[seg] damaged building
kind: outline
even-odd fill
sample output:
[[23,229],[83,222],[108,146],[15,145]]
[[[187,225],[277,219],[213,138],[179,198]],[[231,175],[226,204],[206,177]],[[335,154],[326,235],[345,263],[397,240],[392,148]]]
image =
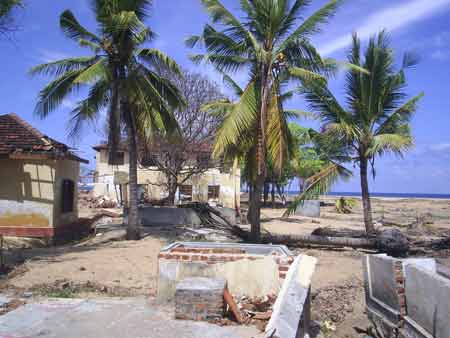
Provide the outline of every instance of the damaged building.
[[0,235],[52,238],[62,236],[69,232],[77,231],[76,227],[78,218],[77,201],[77,184],[79,175],[80,163],[89,163],[70,151],[68,146],[45,135],[30,125],[15,114],[0,115]]
[[[178,181],[182,182],[176,191],[175,202],[188,201],[207,202],[211,204],[235,209],[240,206],[240,169],[229,166],[211,164],[207,167],[203,168],[183,182],[183,174],[179,175]],[[105,196],[116,201],[126,201],[128,193],[127,182],[128,184],[129,158],[126,144],[121,144],[114,165],[108,164],[108,144],[101,144],[93,147],[96,152],[96,163],[93,192],[95,196]],[[162,150],[146,153],[138,167],[138,173],[139,197],[147,196],[152,200],[160,201],[166,199],[169,193],[167,187],[167,175],[155,164],[155,157],[161,154]],[[211,152],[209,148],[204,151],[197,151],[195,161],[200,161],[205,157],[208,161],[211,157]],[[186,167],[186,171],[190,169]]]

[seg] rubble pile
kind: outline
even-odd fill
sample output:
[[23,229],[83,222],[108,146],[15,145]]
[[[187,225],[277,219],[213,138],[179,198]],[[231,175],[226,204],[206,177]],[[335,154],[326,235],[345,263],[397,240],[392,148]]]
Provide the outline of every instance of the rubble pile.
[[[276,299],[276,295],[268,295],[263,297],[251,298],[245,296],[241,297],[237,303],[237,307],[240,313],[240,317],[242,318],[242,324],[249,325],[253,325],[257,327],[261,332],[264,332],[266,326],[272,314],[272,309]],[[221,326],[232,325],[237,325],[234,317],[229,310],[226,318],[219,319],[214,321],[214,323]]]
[[98,208],[115,208],[119,207],[117,201],[113,200],[107,196],[103,196],[94,197],[92,193],[93,192],[84,192],[80,191],[78,199],[80,209],[81,208],[91,208],[89,209]]

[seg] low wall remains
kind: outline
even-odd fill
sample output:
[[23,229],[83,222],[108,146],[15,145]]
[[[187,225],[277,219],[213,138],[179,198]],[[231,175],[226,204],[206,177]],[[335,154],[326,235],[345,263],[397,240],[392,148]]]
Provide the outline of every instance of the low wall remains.
[[398,259],[382,254],[380,255],[368,255],[363,258],[367,313],[369,318],[383,331],[386,337],[392,337],[396,336],[408,338],[450,338],[450,279],[437,273],[435,260],[430,258],[416,259]]
[[178,242],[170,245],[162,250],[158,257],[159,276],[157,297],[158,301],[163,302],[173,299],[175,292],[176,284],[183,279],[191,277],[222,277],[226,279],[231,293],[236,296],[258,297],[262,295],[274,294],[278,293],[294,258],[289,250],[285,246],[275,245],[260,245],[235,243],[191,242]]
[[[201,220],[197,214],[194,210],[189,208],[167,207],[141,206],[138,209],[138,220],[140,225],[145,226],[182,226],[180,225],[195,227],[199,226],[202,224]],[[127,216],[125,214],[125,219]]]

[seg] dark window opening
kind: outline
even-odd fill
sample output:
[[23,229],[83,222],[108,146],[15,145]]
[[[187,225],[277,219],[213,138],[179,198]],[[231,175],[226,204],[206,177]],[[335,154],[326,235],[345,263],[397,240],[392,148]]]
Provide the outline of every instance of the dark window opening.
[[114,165],[124,165],[125,161],[124,160],[125,156],[124,152],[117,152],[115,155],[111,164]]
[[181,185],[179,189],[179,197],[181,201],[192,201],[192,185]]
[[158,162],[158,159],[156,155],[151,154],[148,154],[144,155],[141,161],[142,166],[147,167],[157,166]]
[[220,185],[209,185],[208,188],[208,199],[219,199],[220,187]]
[[64,179],[62,183],[62,213],[64,213],[73,212],[74,208],[74,190],[75,186],[73,181],[68,179]]

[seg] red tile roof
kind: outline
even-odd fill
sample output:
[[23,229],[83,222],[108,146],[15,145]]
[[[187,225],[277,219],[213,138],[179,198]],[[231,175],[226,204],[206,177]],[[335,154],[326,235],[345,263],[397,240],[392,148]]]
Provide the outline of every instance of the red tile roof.
[[0,115],[0,156],[10,156],[20,154],[44,155],[50,158],[68,158],[82,162],[87,162],[69,151],[69,147],[43,134],[25,121],[15,114],[7,114],[5,115]]

